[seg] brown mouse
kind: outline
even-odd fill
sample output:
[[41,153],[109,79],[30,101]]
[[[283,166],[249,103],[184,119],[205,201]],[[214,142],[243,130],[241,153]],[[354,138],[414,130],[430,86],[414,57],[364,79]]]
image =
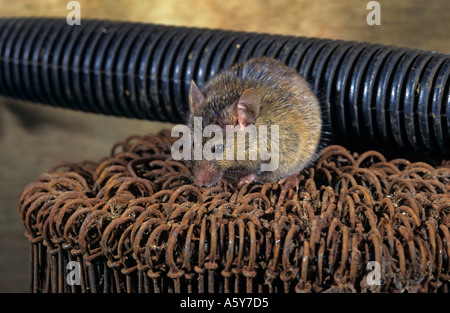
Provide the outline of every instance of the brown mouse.
[[[229,184],[240,186],[246,183],[257,182],[275,182],[296,174],[315,159],[321,135],[322,123],[319,102],[306,81],[295,70],[272,58],[264,57],[257,57],[234,65],[219,73],[206,84],[202,92],[192,80],[189,93],[189,102],[190,110],[188,126],[193,130],[195,117],[201,117],[203,130],[207,125],[218,125],[223,131],[223,144],[210,145],[214,153],[222,153],[222,159],[208,160],[204,158],[193,160],[194,184],[201,186],[212,186],[222,180]],[[251,129],[256,129],[257,137],[248,137],[244,145],[236,139],[239,133]],[[270,170],[262,170],[262,164],[267,164],[278,156],[277,166]],[[261,151],[262,144],[266,144],[266,150],[271,152],[271,160],[264,159]],[[227,140],[226,133],[232,131],[234,140]],[[237,159],[238,150],[245,154],[245,159]],[[258,137],[262,134],[261,127],[265,127],[267,136]],[[201,139],[204,147],[210,139],[205,137]],[[278,142],[272,140],[272,134]]]

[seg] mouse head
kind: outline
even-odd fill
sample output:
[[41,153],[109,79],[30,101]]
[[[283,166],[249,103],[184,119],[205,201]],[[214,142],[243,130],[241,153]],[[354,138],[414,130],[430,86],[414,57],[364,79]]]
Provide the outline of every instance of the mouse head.
[[[202,117],[202,134],[208,133],[207,137],[202,136],[202,148],[203,152],[200,160],[193,157],[193,165],[194,183],[198,185],[211,186],[217,183],[222,179],[233,181],[233,176],[242,175],[256,167],[258,162],[247,161],[252,145],[246,140],[244,145],[238,145],[239,133],[248,131],[255,122],[259,114],[260,108],[260,98],[255,88],[249,88],[241,92],[237,92],[233,95],[208,95],[202,92],[197,86],[194,81],[191,81],[189,95],[190,117],[189,123],[192,131],[195,128],[194,117]],[[214,129],[222,131],[214,132],[213,139],[209,134],[205,128],[211,129],[211,125],[218,126]],[[240,149],[243,150],[244,160],[237,158]],[[214,159],[206,155],[208,152],[212,152]]]

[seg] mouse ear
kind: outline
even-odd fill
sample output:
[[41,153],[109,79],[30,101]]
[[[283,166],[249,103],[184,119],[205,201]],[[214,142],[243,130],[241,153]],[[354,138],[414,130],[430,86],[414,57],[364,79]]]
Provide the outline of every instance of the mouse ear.
[[231,107],[231,112],[233,116],[239,125],[243,128],[253,123],[259,114],[260,108],[260,99],[256,89],[254,87],[249,89],[245,90],[237,102],[234,103]]
[[190,111],[193,112],[197,112],[199,109],[204,103],[206,99],[206,95],[202,92],[200,90],[195,83],[194,80],[191,80],[189,94],[189,101]]

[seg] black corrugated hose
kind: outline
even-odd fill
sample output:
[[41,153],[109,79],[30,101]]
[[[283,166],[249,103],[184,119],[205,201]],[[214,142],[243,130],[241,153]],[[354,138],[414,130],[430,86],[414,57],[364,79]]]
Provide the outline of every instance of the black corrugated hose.
[[81,26],[67,24],[66,19],[22,18],[0,18],[0,94],[40,103],[97,113],[177,123],[183,121],[187,110],[187,98],[190,80],[194,79],[200,87],[219,71],[237,62],[256,56],[270,56],[278,59],[295,69],[308,80],[318,95],[324,107],[324,118],[334,141],[339,142],[351,140],[353,143],[375,147],[394,148],[412,152],[426,151],[435,155],[448,155],[450,148],[450,106],[449,85],[450,55],[385,45],[323,39],[168,26],[148,24],[94,20],[83,20]]

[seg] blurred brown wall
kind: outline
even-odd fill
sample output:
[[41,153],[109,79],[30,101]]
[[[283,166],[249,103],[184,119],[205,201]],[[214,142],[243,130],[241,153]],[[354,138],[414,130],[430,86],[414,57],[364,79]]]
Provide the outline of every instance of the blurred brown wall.
[[[450,0],[413,0],[379,1],[381,8],[381,26],[369,26],[366,21],[366,17],[369,12],[366,7],[368,0],[275,0],[255,1],[229,0],[225,1],[209,0],[118,0],[111,1],[92,0],[80,0],[82,18],[96,18],[203,27],[315,37],[374,42],[386,44],[392,44],[448,53],[450,49]],[[20,1],[0,0],[0,16],[67,16],[66,4],[70,1],[52,0],[24,0]]]
[[[450,0],[411,0],[381,1],[381,26],[369,26],[366,22],[367,11],[366,4],[370,1],[350,0],[296,0],[243,1],[239,0],[154,0],[148,1],[126,0],[103,1],[99,0],[81,0],[81,19],[95,18],[214,28],[360,41],[404,46],[446,53],[450,53]],[[153,133],[169,124],[131,120],[72,111],[33,104],[0,97],[0,292],[11,291],[28,291],[28,244],[23,235],[24,231],[17,213],[17,198],[25,185],[57,163],[64,161],[96,160],[108,154],[112,144],[131,134]],[[0,0],[0,17],[21,16],[50,16],[65,17],[69,11],[65,8],[69,1],[53,0]]]

